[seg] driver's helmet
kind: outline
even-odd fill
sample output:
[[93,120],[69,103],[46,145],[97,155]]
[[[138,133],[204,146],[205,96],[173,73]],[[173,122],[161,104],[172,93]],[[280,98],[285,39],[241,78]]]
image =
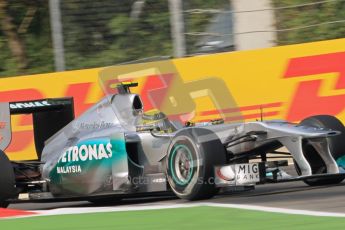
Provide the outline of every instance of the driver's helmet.
[[174,129],[174,128],[168,119],[166,115],[162,112],[156,109],[152,109],[143,113],[141,121],[141,125],[149,126],[148,125],[157,127],[159,131],[168,132],[176,131]]

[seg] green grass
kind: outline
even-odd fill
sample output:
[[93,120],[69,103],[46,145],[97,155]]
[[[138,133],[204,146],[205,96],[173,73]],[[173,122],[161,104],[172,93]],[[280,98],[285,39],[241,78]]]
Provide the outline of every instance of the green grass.
[[297,215],[274,213],[225,208],[207,207],[195,207],[191,208],[183,208],[141,211],[109,212],[107,213],[82,214],[34,217],[20,219],[0,220],[0,229],[7,230],[13,230],[17,229],[24,230],[84,230],[93,229],[97,230],[114,229],[149,230],[172,229],[196,229],[200,230],[205,229],[239,229],[243,230],[248,229],[272,229],[276,228],[280,230],[285,229],[310,229],[314,230],[319,229],[323,229],[340,228],[345,226],[345,218],[333,217],[320,217]]

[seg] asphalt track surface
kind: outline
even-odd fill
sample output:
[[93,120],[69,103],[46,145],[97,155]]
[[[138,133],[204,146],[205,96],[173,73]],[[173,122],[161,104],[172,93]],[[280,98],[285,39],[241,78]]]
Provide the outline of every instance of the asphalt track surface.
[[[290,182],[275,184],[268,184],[256,186],[255,190],[245,191],[232,191],[221,194],[207,201],[210,202],[228,204],[239,204],[254,205],[268,207],[295,209],[313,211],[345,213],[345,182],[334,186],[327,186],[311,187],[300,181],[296,182]],[[116,204],[112,204],[108,206],[124,207],[137,206],[147,206],[165,204],[163,205],[176,204],[182,204],[190,201],[181,200],[171,196],[165,197],[154,197],[130,199],[125,199]],[[100,207],[96,205],[85,201],[79,202],[40,203],[23,203],[10,205],[8,208],[28,210],[49,210],[58,208],[89,207]]]

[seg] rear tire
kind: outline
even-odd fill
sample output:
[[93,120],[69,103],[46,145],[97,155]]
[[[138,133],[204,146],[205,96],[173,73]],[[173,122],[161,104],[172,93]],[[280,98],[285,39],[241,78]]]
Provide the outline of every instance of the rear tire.
[[[319,115],[315,116],[309,117],[301,121],[300,125],[310,126],[313,127],[330,129],[342,132],[340,135],[334,136],[328,138],[329,146],[331,153],[335,160],[345,155],[345,129],[343,124],[336,117],[328,115]],[[303,144],[303,151],[305,156],[307,160],[310,164],[312,169],[312,173],[326,173],[327,169],[322,159],[312,145],[305,141]],[[314,179],[307,179],[303,181],[310,186],[317,186],[334,184],[338,184],[342,182],[345,177],[338,178],[329,178],[324,179],[320,178]],[[301,172],[295,161],[296,171],[300,176]]]
[[6,201],[10,198],[14,197],[15,195],[15,177],[13,167],[10,161],[3,151],[0,150],[0,207],[5,208],[10,204]]
[[214,179],[214,166],[221,165],[226,163],[226,152],[224,147],[218,137],[211,131],[207,129],[197,128],[191,128],[183,130],[177,134],[170,144],[166,160],[167,171],[166,172],[169,184],[174,193],[180,198],[190,200],[194,200],[207,199],[213,197],[220,190],[215,186]]

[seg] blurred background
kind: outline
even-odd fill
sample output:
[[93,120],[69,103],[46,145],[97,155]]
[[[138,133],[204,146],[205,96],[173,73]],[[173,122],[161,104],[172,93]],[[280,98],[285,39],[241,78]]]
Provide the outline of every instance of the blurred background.
[[149,61],[175,57],[193,56],[203,54],[252,49],[340,38],[345,38],[345,0],[185,0],[44,0],[0,0],[0,77],[41,73],[106,66],[125,63]]

